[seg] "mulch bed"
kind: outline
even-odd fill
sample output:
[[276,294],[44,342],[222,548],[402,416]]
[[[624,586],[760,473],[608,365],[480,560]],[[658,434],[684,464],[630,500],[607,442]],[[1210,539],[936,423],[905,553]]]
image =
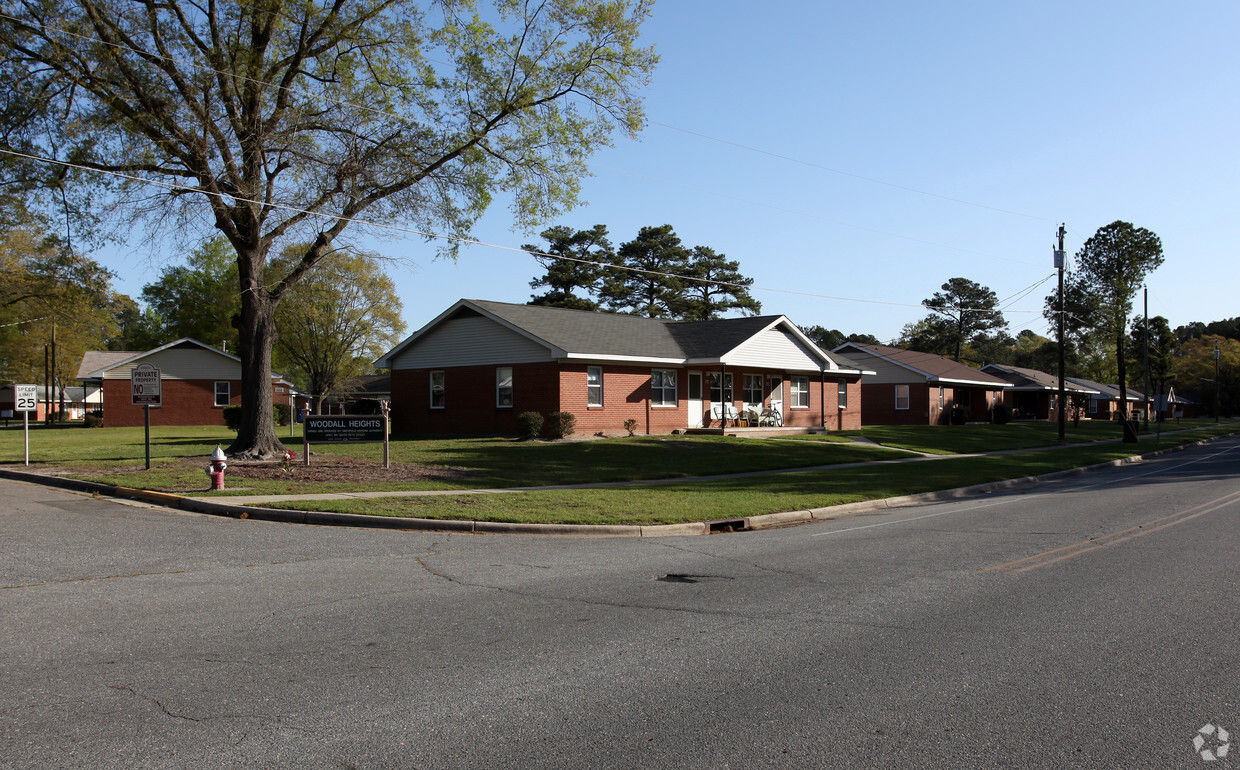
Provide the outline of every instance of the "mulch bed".
[[[338,456],[311,456],[311,465],[306,468],[300,456],[287,469],[279,462],[261,462],[229,461],[225,477],[231,479],[288,480],[303,483],[377,483],[435,481],[459,481],[477,474],[459,469],[411,464],[390,463],[390,468],[384,469],[381,462]],[[203,465],[202,461],[190,461],[196,465]]]

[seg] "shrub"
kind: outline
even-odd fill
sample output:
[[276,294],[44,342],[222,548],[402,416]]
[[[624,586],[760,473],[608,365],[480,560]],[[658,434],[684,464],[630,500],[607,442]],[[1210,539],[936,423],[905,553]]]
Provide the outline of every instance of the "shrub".
[[631,438],[634,434],[638,424],[636,419],[631,418],[624,420],[623,426],[627,433]]
[[523,440],[527,440],[537,438],[541,433],[544,421],[543,417],[540,413],[532,411],[527,411],[518,415],[517,420],[519,437]]
[[283,426],[289,425],[291,417],[291,408],[288,404],[282,403],[277,403],[273,405],[274,409],[274,413],[273,418],[276,425]]
[[563,438],[572,435],[575,431],[575,415],[568,412],[555,412],[549,415],[551,423],[551,429],[554,436],[558,438]]
[[230,405],[222,409],[222,413],[225,425],[229,430],[238,431],[240,426],[242,407],[239,405]]
[[950,413],[951,424],[956,425],[963,425],[967,423],[969,416],[969,410],[963,406],[953,406]]
[[1012,407],[1006,404],[1001,403],[995,405],[993,411],[993,423],[1000,425],[1004,425],[1011,421],[1013,411]]
[[103,416],[95,411],[84,416],[84,425],[88,428],[98,428],[103,426]]

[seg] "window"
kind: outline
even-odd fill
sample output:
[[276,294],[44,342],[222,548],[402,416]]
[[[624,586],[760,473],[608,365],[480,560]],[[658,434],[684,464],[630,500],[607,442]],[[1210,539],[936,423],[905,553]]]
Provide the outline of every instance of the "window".
[[723,388],[721,393],[720,386],[721,373],[711,373],[710,377],[711,397],[711,401],[717,403],[724,402],[731,403],[733,400],[733,381],[731,372],[723,376]]
[[910,386],[906,384],[895,385],[895,410],[908,410],[910,407]]
[[1089,401],[1088,412],[1091,414],[1097,414],[1098,410],[1098,401],[1091,398]]
[[598,366],[591,366],[587,368],[587,397],[588,406],[597,407],[603,406],[603,384],[602,367]]
[[810,404],[809,379],[807,376],[793,376],[790,378],[791,386],[791,408],[808,408]]
[[230,404],[230,382],[226,381],[216,381],[214,384],[214,406],[225,407]]
[[940,410],[944,409],[945,403],[945,388],[941,387],[938,390],[938,405]]
[[496,369],[496,403],[497,407],[513,407],[513,371],[511,367],[500,367]]
[[762,405],[764,396],[762,389],[763,379],[761,374],[745,374],[743,377],[743,398],[745,403],[749,405]]
[[848,385],[847,380],[841,378],[837,380],[838,406],[841,409],[846,409],[848,405]]
[[442,369],[429,372],[430,384],[430,407],[434,409],[441,409],[445,408],[445,373]]
[[652,370],[651,385],[652,390],[651,399],[652,406],[673,407],[677,406],[676,374],[675,370]]

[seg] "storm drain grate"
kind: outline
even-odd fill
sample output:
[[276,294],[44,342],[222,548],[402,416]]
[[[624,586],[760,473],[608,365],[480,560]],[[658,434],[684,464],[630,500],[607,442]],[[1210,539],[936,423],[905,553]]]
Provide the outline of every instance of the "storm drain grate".
[[707,522],[709,534],[722,533],[730,533],[734,532],[749,531],[746,519],[740,518]]

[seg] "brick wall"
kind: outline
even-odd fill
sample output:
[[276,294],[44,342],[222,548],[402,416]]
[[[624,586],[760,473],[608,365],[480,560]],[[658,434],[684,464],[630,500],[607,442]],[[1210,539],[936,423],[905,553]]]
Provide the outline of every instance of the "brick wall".
[[910,401],[908,410],[895,410],[895,383],[865,383],[861,385],[862,406],[861,417],[864,425],[919,425],[932,424],[930,412],[932,400],[937,414],[937,387],[931,388],[924,383],[909,383]]
[[[163,380],[161,384],[161,406],[150,410],[152,425],[167,426],[190,425],[224,425],[221,407],[214,406],[214,380]],[[130,380],[120,380],[105,380],[103,384],[104,400],[103,404],[105,427],[140,426],[144,425],[143,406],[133,405]],[[230,404],[240,404],[241,382],[233,379],[230,383]]]
[[[574,414],[576,433],[623,435],[625,420],[635,420],[637,434],[665,434],[690,426],[688,368],[602,365],[602,406],[588,404],[587,374],[590,364],[537,364],[513,365],[514,406],[510,408],[495,407],[495,366],[444,368],[445,408],[430,408],[430,368],[392,371],[392,431],[398,435],[437,434],[511,435],[517,433],[516,416],[525,411],[537,411],[545,416],[559,410]],[[810,407],[795,409],[790,408],[790,383],[782,373],[759,370],[734,371],[734,407],[744,409],[741,374],[763,374],[764,387],[770,376],[781,377],[784,425],[836,429],[858,429],[862,423],[862,392],[859,380],[849,381],[848,409],[838,410],[836,378],[829,378],[825,385],[826,415],[823,419],[824,387],[818,376],[810,376]],[[651,406],[651,373],[653,368],[669,368],[677,373],[677,404],[673,407]],[[709,370],[693,368],[703,374],[703,411],[710,410]]]

